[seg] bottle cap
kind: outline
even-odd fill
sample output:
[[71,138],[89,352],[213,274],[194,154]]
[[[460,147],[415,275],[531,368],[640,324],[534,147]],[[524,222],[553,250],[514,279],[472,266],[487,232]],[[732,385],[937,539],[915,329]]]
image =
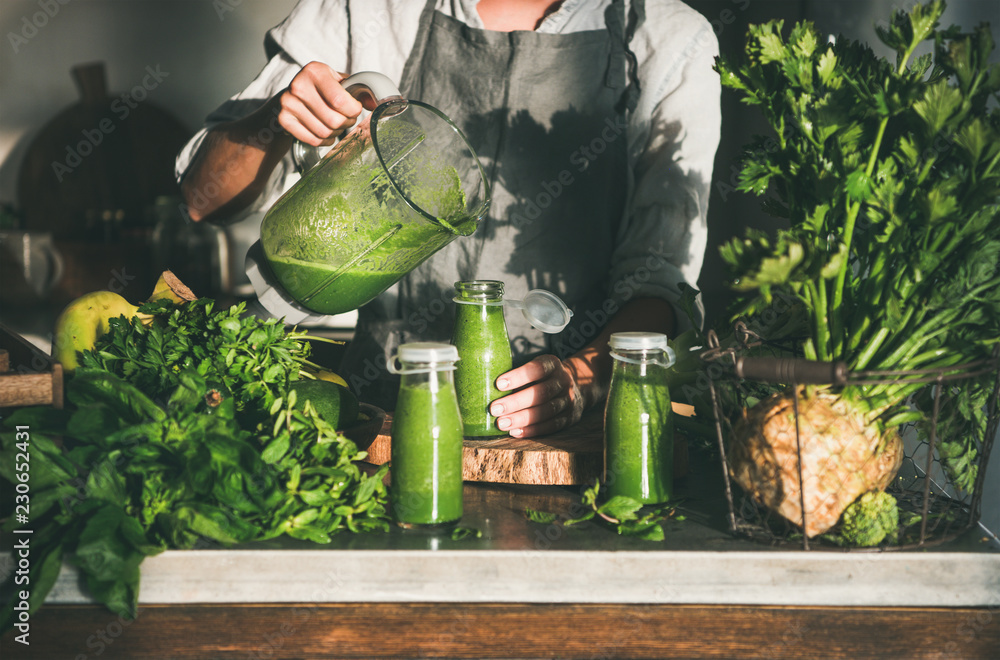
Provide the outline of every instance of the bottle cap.
[[612,349],[627,350],[666,350],[668,346],[667,337],[665,334],[652,332],[620,332],[611,334],[609,345]]
[[520,308],[524,316],[533,327],[550,334],[561,332],[569,323],[573,313],[559,297],[548,291],[539,289],[535,289],[528,292],[521,301],[504,301],[511,306]]
[[[675,351],[669,347],[666,335],[661,333],[647,332],[621,332],[612,334],[610,338],[611,355],[614,359],[624,362],[636,364],[653,363],[666,367],[672,366],[676,360]],[[645,356],[640,359],[623,355],[615,352],[616,350],[625,351],[662,351],[662,358]]]
[[400,345],[397,350],[397,357],[400,362],[436,363],[457,361],[459,357],[457,347],[452,344],[435,342],[414,342]]

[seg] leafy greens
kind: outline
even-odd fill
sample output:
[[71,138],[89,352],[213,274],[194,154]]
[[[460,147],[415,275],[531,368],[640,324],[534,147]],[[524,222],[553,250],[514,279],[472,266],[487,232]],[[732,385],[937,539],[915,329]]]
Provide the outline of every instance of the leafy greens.
[[[300,405],[290,388],[311,351],[304,332],[286,331],[280,323],[244,316],[242,306],[214,312],[212,300],[199,300],[179,306],[159,301],[140,308],[156,318],[148,328],[136,319],[118,318],[92,351],[87,352],[66,387],[67,411],[27,407],[11,415],[2,434],[3,480],[14,484],[15,425],[31,428],[32,609],[37,608],[56,579],[63,557],[77,566],[92,596],[123,617],[135,617],[139,587],[139,567],[144,558],[162,551],[259,541],[283,535],[325,544],[337,532],[387,530],[385,466],[372,475],[364,474],[355,462],[367,456],[315,413],[310,402]],[[2,623],[3,630],[13,625],[9,612]],[[62,448],[52,440],[62,436]]]
[[[773,238],[757,230],[724,245],[721,252],[732,274],[732,288],[740,293],[738,315],[761,316],[777,298],[796,301],[809,326],[800,348],[807,359],[845,361],[853,372],[946,369],[990,358],[1000,342],[1000,202],[1000,65],[988,63],[995,44],[986,24],[964,35],[958,27],[938,28],[946,3],[937,0],[894,13],[891,23],[877,29],[879,39],[896,53],[894,63],[877,56],[868,46],[841,37],[828,45],[810,22],[800,22],[784,37],[780,20],[750,27],[745,61],[716,60],[723,84],[741,94],[742,102],[759,107],[775,134],[759,137],[747,147],[738,189],[766,197],[764,209],[790,223]],[[964,380],[950,409],[943,410],[939,428],[946,467],[959,488],[971,489],[977,477],[974,457],[985,433],[984,414],[993,376]],[[843,397],[884,428],[929,417],[931,401],[925,384],[904,378],[845,389]],[[784,340],[777,326],[760,333],[770,340]],[[933,53],[914,58],[920,43],[930,42]],[[911,396],[919,413],[898,408]]]

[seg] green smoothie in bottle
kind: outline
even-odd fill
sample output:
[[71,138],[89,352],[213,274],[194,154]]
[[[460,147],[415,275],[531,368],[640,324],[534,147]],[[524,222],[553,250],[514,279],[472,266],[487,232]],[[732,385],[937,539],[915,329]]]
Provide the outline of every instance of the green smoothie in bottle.
[[398,350],[399,369],[389,365],[402,376],[391,432],[391,471],[390,502],[395,523],[404,528],[446,526],[456,523],[463,515],[462,476],[462,423],[452,376],[458,353],[454,345],[424,342],[401,345]]
[[646,504],[664,503],[672,497],[673,457],[673,421],[667,375],[669,365],[673,363],[672,351],[668,348],[666,336],[659,333],[637,332],[612,333],[610,343],[613,360],[612,375],[605,411],[605,484],[609,498],[618,495],[626,496]]
[[497,377],[512,368],[512,358],[502,303],[503,295],[503,282],[491,280],[456,281],[456,313],[453,341],[461,358],[457,365],[454,378],[466,437],[486,437],[507,435],[496,427],[496,418],[489,413],[490,402],[506,394],[496,388]]

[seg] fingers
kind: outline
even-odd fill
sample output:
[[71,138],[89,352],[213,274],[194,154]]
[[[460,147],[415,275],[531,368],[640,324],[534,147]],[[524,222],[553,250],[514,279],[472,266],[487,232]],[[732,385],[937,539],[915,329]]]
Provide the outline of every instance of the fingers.
[[498,418],[498,427],[502,430],[507,430],[512,437],[526,437],[554,432],[567,426],[573,421],[573,404],[569,395],[554,398],[539,405]]
[[362,104],[348,93],[340,83],[343,77],[327,65],[317,62],[311,62],[302,69],[280,95],[279,124],[295,138],[313,146],[318,146],[351,125],[362,109]]
[[494,401],[490,407],[490,411],[493,416],[498,417],[536,406],[549,401],[565,391],[565,384],[559,379],[550,377],[533,384],[515,393]]
[[497,388],[503,391],[515,390],[533,382],[540,381],[550,376],[558,369],[562,368],[562,362],[553,355],[542,355],[515,369],[501,375],[497,380]]
[[558,417],[554,417],[539,423],[522,428],[511,430],[510,435],[517,438],[524,438],[548,435],[559,431],[567,427],[574,421],[570,415],[563,415]]
[[551,355],[543,355],[520,367],[501,375],[497,381],[498,388],[504,390],[515,389],[514,393],[496,400],[491,404],[490,413],[497,418],[498,429],[505,430],[514,437],[528,437],[555,432],[578,420],[582,412],[582,399],[571,375],[559,359]]
[[326,125],[311,113],[299,99],[284,92],[281,102],[281,109],[278,116],[279,122],[284,129],[297,139],[313,146],[318,146],[333,133],[333,129]]

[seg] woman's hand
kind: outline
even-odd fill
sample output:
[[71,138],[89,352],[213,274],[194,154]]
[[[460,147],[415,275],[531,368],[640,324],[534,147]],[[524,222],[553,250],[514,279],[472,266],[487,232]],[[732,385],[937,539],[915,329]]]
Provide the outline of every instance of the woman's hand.
[[586,406],[585,398],[572,366],[552,355],[542,355],[519,367],[500,375],[497,380],[498,390],[515,392],[496,400],[490,406],[491,415],[498,418],[497,423],[499,428],[518,438],[543,435],[555,432],[579,421]]
[[[181,187],[190,217],[195,221],[232,216],[252,203],[263,191],[270,175],[297,139],[312,146],[330,145],[347,128],[353,125],[363,106],[340,83],[345,77],[324,63],[312,62],[301,68],[286,88],[272,97],[257,110],[238,120],[222,123],[210,130],[182,181]],[[374,108],[374,100],[366,97],[366,103]],[[261,135],[271,135],[267,140]]]
[[362,110],[362,104],[341,85],[344,76],[327,65],[320,62],[309,62],[297,73],[287,88],[275,96],[271,101],[276,107],[278,121],[282,128],[295,138],[312,146],[332,144],[336,136],[352,125]]
[[665,300],[643,297],[629,300],[595,339],[575,354],[562,361],[554,355],[542,355],[519,367],[500,375],[497,380],[497,389],[513,392],[496,400],[490,406],[491,415],[498,418],[498,427],[514,437],[521,438],[543,435],[558,431],[578,422],[586,408],[602,401],[606,395],[612,368],[608,344],[611,333],[630,330],[649,331],[670,333],[674,326],[673,308]]

